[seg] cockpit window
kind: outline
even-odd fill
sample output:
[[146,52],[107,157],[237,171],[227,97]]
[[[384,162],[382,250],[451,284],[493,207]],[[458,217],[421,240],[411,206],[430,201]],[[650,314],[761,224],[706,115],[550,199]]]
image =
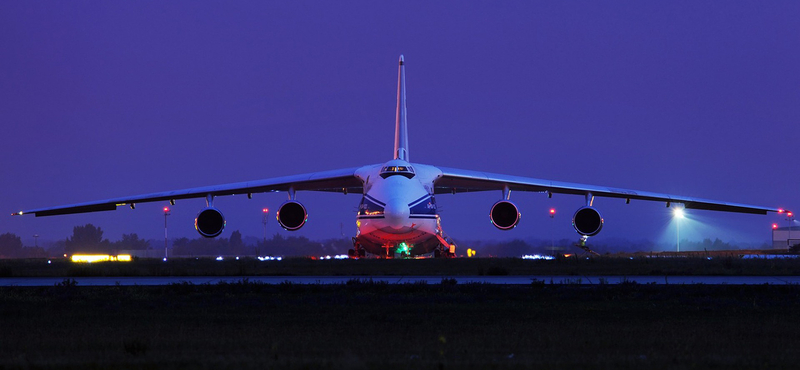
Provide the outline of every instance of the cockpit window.
[[386,166],[382,168],[380,175],[382,178],[386,178],[390,176],[397,175],[401,175],[407,178],[414,178],[415,174],[411,166]]

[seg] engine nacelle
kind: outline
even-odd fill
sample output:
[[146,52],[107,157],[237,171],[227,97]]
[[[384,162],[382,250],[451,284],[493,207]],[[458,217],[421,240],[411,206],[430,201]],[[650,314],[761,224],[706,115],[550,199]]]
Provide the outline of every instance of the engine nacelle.
[[578,209],[575,213],[572,220],[573,226],[580,235],[587,236],[593,236],[597,234],[601,231],[604,222],[602,217],[598,211],[592,207],[586,206]]
[[304,206],[300,203],[296,201],[287,201],[281,205],[276,215],[278,223],[285,229],[289,231],[294,231],[299,229],[307,222],[308,214]]
[[490,211],[490,218],[493,225],[501,230],[509,230],[516,227],[520,219],[521,215],[516,205],[508,200],[501,200],[493,205]]
[[199,212],[195,220],[195,227],[199,234],[208,238],[213,238],[219,236],[227,225],[223,215],[218,209],[211,207],[207,207]]

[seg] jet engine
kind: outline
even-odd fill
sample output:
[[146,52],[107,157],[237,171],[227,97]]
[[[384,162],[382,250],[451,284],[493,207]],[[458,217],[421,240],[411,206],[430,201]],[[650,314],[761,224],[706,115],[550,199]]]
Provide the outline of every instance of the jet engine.
[[586,206],[578,209],[573,216],[572,222],[575,229],[580,235],[587,236],[593,236],[597,234],[601,231],[603,224],[603,219],[599,212],[592,207]]
[[308,214],[304,206],[300,203],[296,201],[287,201],[280,206],[276,216],[279,223],[285,230],[294,231],[299,229],[307,222]]
[[493,205],[490,211],[490,218],[493,225],[501,230],[509,230],[513,228],[518,224],[521,215],[517,207],[514,203],[506,200],[501,200]]
[[224,229],[226,222],[223,215],[218,209],[211,207],[207,207],[199,212],[195,220],[195,227],[199,234],[208,238],[213,238],[219,236]]

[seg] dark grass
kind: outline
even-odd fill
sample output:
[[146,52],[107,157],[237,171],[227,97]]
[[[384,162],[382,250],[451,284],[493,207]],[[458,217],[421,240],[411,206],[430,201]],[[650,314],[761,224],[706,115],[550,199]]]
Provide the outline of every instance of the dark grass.
[[402,259],[388,260],[369,259],[357,260],[327,260],[321,261],[302,258],[286,259],[282,261],[259,261],[253,258],[219,261],[211,259],[172,259],[166,262],[155,259],[143,259],[130,262],[111,262],[88,264],[78,264],[63,260],[52,260],[52,264],[47,264],[47,260],[0,260],[0,277],[38,277],[129,276],[365,276],[388,275],[392,276],[411,275],[439,276],[490,275],[569,275],[573,276],[600,275],[654,275],[659,276],[682,275],[712,275],[735,276],[739,275],[786,276],[800,275],[800,259],[743,259],[736,257],[696,258],[648,258],[644,257],[624,258],[604,257],[578,258],[574,257],[548,261],[507,258],[475,258],[406,260]]
[[80,287],[68,283],[46,288],[0,287],[0,368],[51,368],[314,369],[443,369],[447,368],[648,369],[754,369],[795,368],[800,360],[800,285],[734,286],[683,285],[675,286],[627,284],[586,286],[533,284],[528,286],[457,285],[445,278],[441,284],[388,284],[354,280],[342,285],[263,284],[246,282],[212,285]]

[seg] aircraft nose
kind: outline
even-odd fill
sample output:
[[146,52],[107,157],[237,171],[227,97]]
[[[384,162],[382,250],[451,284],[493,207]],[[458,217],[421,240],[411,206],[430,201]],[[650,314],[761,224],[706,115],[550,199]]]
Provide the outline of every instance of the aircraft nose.
[[385,219],[388,225],[394,228],[399,228],[405,226],[409,217],[410,211],[407,203],[401,199],[395,198],[387,202],[384,208],[384,213]]

